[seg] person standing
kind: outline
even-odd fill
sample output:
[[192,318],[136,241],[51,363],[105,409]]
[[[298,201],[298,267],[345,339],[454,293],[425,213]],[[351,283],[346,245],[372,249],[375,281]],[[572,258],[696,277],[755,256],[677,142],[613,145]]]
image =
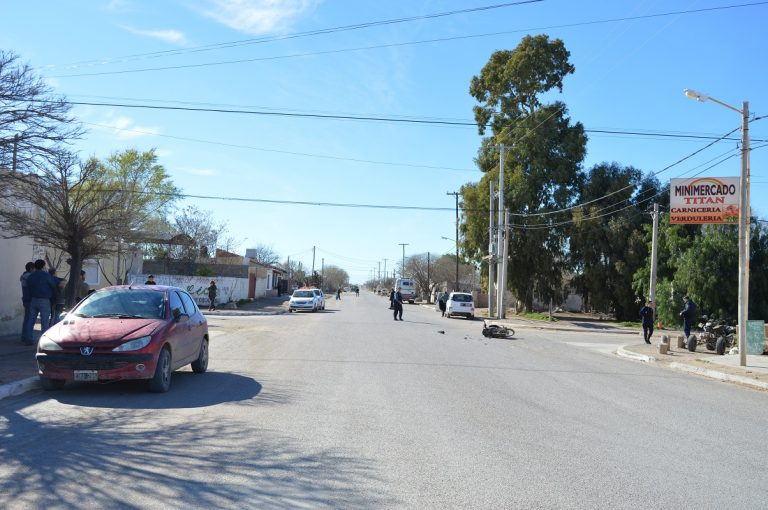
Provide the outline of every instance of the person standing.
[[683,326],[685,337],[689,338],[692,325],[696,318],[696,304],[687,295],[683,297],[684,307],[680,313],[680,315],[683,319]]
[[341,298],[341,288],[338,288],[336,294],[336,300],[340,300]]
[[147,280],[145,283],[145,285],[156,285],[155,279],[154,275],[149,275]]
[[49,273],[54,280],[56,287],[54,293],[54,297],[51,301],[51,318],[50,325],[56,324],[60,319],[61,314],[64,308],[65,300],[64,289],[66,282],[64,279],[57,276],[57,272],[55,268],[50,268]]
[[41,320],[41,334],[48,330],[51,311],[51,301],[54,296],[56,284],[53,278],[45,269],[45,260],[39,259],[34,262],[35,267],[35,271],[27,277],[27,283],[30,299],[30,313],[25,325],[25,333],[24,337],[28,340],[27,344],[32,344],[34,325],[39,313]]
[[402,322],[403,308],[403,300],[400,287],[398,287],[394,293],[393,300],[393,305],[394,311],[393,313],[395,322],[399,319]]
[[25,270],[20,277],[20,282],[22,293],[22,302],[24,310],[24,316],[22,324],[21,343],[29,345],[33,343],[32,338],[26,336],[26,324],[28,320],[30,312],[30,299],[27,284],[28,278],[35,268],[33,261],[25,264]]
[[447,306],[447,302],[448,294],[445,292],[443,292],[438,299],[439,308],[443,317],[445,316],[445,314]]
[[639,313],[642,323],[644,340],[647,344],[651,344],[650,339],[653,333],[655,317],[654,305],[653,301],[649,300],[646,305],[641,308]]
[[394,309],[394,305],[395,289],[393,288],[392,287],[389,298],[390,304],[390,305],[389,309]]
[[208,289],[208,297],[210,302],[208,311],[215,311],[215,303],[217,295],[217,287],[215,281],[212,280]]
[[79,280],[75,288],[75,296],[78,302],[89,294],[90,288],[85,279],[86,272],[83,270],[80,271]]

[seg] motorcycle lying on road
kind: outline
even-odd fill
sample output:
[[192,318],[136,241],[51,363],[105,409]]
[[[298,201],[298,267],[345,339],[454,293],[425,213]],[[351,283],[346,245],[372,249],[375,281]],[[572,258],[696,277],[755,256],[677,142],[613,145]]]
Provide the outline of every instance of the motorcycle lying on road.
[[514,337],[515,331],[511,328],[496,324],[490,323],[486,320],[484,320],[482,333],[484,337],[491,338],[510,338]]
[[691,352],[695,352],[697,345],[704,344],[708,350],[715,351],[718,355],[722,355],[734,345],[734,340],[736,329],[734,326],[728,325],[726,321],[710,319],[705,315],[700,318],[698,325],[699,330],[698,335],[691,334],[687,340],[686,345],[687,349]]

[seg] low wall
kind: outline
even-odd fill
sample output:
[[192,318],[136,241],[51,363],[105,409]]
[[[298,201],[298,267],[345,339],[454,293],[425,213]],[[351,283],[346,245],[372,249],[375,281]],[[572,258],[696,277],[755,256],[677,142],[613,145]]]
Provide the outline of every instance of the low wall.
[[[173,275],[154,274],[156,284],[173,286],[181,288],[187,291],[200,306],[207,306],[209,303],[207,290],[212,279],[208,277]],[[247,298],[248,290],[248,278],[220,277],[218,278],[213,278],[217,286],[217,303],[224,303]],[[148,274],[143,275],[131,275],[128,283],[135,284],[144,284],[147,278]]]

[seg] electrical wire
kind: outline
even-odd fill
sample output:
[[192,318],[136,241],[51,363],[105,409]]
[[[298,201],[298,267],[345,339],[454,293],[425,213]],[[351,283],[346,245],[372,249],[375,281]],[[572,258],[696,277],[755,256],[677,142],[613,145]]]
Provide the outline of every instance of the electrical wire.
[[314,56],[397,47],[489,37],[516,33],[547,30],[575,27],[661,17],[714,11],[757,6],[768,4],[768,1],[749,3],[660,13],[582,22],[497,32],[438,38],[423,40],[331,50],[300,53],[277,56],[272,56],[181,65],[153,67],[126,70],[52,75],[51,78],[62,78],[96,76],[172,70],[207,67],[264,61]]

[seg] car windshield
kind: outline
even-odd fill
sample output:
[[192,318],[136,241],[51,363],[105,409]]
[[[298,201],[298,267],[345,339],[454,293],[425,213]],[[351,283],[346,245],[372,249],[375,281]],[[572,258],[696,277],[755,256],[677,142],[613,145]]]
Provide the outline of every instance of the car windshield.
[[75,316],[103,318],[126,318],[149,319],[161,319],[165,317],[164,293],[157,291],[123,289],[98,292],[92,294],[78,307],[72,312]]
[[306,290],[298,290],[293,293],[293,297],[309,298],[314,297],[314,293],[312,291]]
[[457,302],[472,302],[472,296],[469,294],[454,294],[451,298],[452,301]]

